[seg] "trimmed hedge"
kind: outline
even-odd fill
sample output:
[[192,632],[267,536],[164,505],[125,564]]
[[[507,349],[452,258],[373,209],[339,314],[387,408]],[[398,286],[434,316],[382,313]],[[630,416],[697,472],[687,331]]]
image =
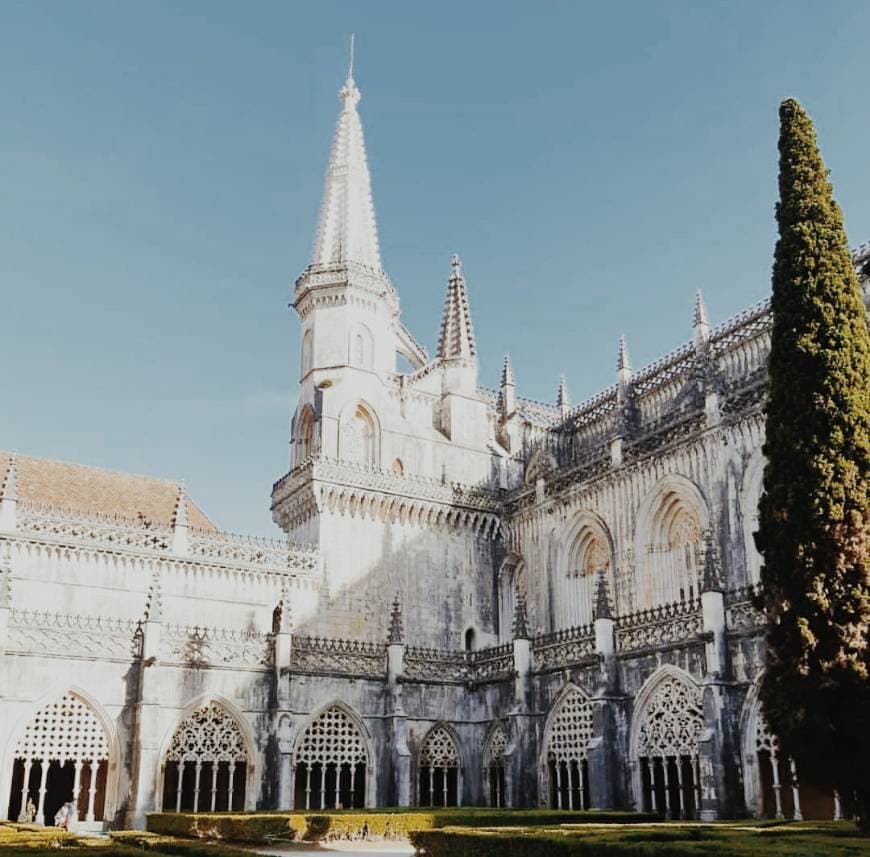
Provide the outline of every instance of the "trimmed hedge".
[[422,811],[418,808],[355,810],[329,812],[245,813],[154,813],[147,816],[147,830],[159,834],[240,842],[362,840],[382,839],[405,840],[414,831],[456,827],[550,826],[567,823],[617,823],[622,824],[648,822],[658,817],[650,814],[599,811],[575,812],[551,810],[518,810],[462,807]]
[[419,854],[429,857],[698,857],[712,853],[721,857],[870,857],[870,839],[861,837],[852,823],[846,822],[835,828],[809,823],[776,826],[673,824],[615,829],[593,826],[507,830],[454,828],[413,832],[410,837]]

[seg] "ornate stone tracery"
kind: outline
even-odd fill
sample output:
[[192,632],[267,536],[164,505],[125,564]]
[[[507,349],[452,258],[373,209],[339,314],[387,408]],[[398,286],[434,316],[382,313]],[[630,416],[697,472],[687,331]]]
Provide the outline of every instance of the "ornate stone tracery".
[[681,818],[695,816],[700,809],[699,742],[704,723],[702,696],[701,690],[690,679],[666,672],[658,681],[636,714],[635,739],[635,751],[641,766],[641,779],[645,805],[654,812],[664,810],[669,816]]
[[588,774],[586,762],[589,742],[593,736],[593,713],[592,706],[587,696],[577,688],[571,688],[556,704],[551,712],[545,738],[545,754],[550,779],[551,805],[560,809],[582,809],[588,806]]
[[[245,783],[250,761],[250,752],[239,722],[218,702],[210,701],[190,714],[178,725],[165,755],[164,796],[164,810],[174,802],[175,810],[190,809],[194,812],[243,808]],[[193,771],[192,783],[190,776],[191,767]]]
[[440,806],[460,805],[460,757],[454,740],[447,728],[441,724],[434,726],[427,735],[420,750],[419,763],[419,805]]
[[331,705],[310,722],[296,743],[293,762],[296,769],[296,808],[317,809],[365,806],[365,776],[369,760],[364,736],[359,726],[350,714],[339,705]]
[[487,782],[487,791],[491,806],[498,807],[505,807],[505,754],[508,744],[508,736],[502,724],[498,723],[492,731],[486,746],[484,757],[484,775]]
[[[25,822],[27,801],[35,799],[36,819],[41,822],[52,817],[62,803],[72,799],[77,819],[83,815],[86,821],[93,821],[104,812],[104,806],[97,806],[97,793],[105,790],[109,757],[109,746],[106,732],[88,704],[73,692],[67,692],[58,700],[39,709],[16,744],[14,756],[23,771],[18,818]],[[72,788],[63,784],[62,769],[69,763],[73,768]]]

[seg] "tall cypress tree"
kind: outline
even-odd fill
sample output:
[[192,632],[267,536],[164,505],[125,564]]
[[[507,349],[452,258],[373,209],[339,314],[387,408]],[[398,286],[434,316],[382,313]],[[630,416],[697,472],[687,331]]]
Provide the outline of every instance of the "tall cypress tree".
[[870,343],[866,316],[839,209],[818,148],[812,122],[797,101],[790,99],[780,105],[778,236],[773,269],[772,327],[766,424],[764,488],[756,543],[763,556],[760,603],[768,617],[768,657],[761,693],[764,715],[785,750],[797,761],[798,773],[855,798],[859,823],[866,831],[870,809],[870,569],[868,562],[870,484]]

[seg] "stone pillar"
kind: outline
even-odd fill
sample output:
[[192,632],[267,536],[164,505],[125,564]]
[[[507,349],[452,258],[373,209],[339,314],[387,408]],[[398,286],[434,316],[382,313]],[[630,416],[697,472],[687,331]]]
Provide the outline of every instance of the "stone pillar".
[[526,713],[528,708],[528,686],[531,669],[531,650],[525,602],[523,595],[517,589],[513,633],[513,646],[515,681],[515,711]]
[[707,821],[734,817],[742,813],[744,800],[739,761],[740,757],[738,724],[740,700],[735,685],[709,676],[704,683],[703,698],[704,728],[699,742],[700,792],[701,819]]
[[277,809],[288,810],[293,808],[294,800],[294,775],[292,761],[292,750],[291,730],[292,717],[290,711],[290,670],[292,658],[292,615],[289,592],[289,588],[286,583],[282,588],[282,596],[273,614],[274,653],[275,710],[273,714],[278,751],[278,770]]
[[619,788],[621,767],[620,759],[625,755],[620,749],[621,740],[619,735],[617,711],[620,703],[615,694],[618,683],[618,675],[616,659],[615,626],[605,575],[602,570],[598,576],[593,614],[594,620],[595,646],[601,669],[601,682],[592,698],[593,710],[593,737],[587,749],[587,762],[589,773],[589,806],[594,809],[613,809],[619,807],[623,789]]
[[387,641],[387,678],[389,714],[390,756],[388,768],[390,772],[387,794],[387,802],[401,807],[412,806],[413,794],[411,779],[411,753],[407,743],[407,720],[403,705],[403,697],[401,681],[404,669],[404,656],[405,646],[401,607],[397,596],[393,603]]
[[160,641],[162,629],[162,594],[159,569],[155,572],[146,607],[145,619],[141,626],[141,646],[136,717],[133,732],[133,756],[131,768],[131,797],[125,825],[138,829],[144,829],[146,813],[156,810],[159,797],[156,793],[160,763],[160,708],[161,702],[159,664]]
[[726,624],[723,583],[718,552],[713,536],[712,530],[708,530],[705,537],[705,547],[701,599],[703,627],[706,641],[706,654],[707,674],[724,679],[728,674],[728,652],[726,634]]

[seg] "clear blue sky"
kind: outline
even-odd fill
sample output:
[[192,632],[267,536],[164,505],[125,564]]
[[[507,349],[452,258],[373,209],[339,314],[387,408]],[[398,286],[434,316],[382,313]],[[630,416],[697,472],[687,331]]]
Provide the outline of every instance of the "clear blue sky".
[[636,368],[688,338],[694,289],[703,288],[714,324],[767,294],[773,243],[778,102],[789,95],[801,99],[815,121],[853,245],[870,238],[869,3],[863,2],[427,3],[164,2],[0,0],[0,448],[187,480],[194,497],[222,527],[272,534],[268,505],[271,482],[287,470],[287,444],[299,349],[297,321],[287,306],[293,281],[307,263],[351,31],[357,34],[357,68],[384,262],[401,296],[405,322],[430,351],[435,344],[451,252],[462,253],[482,361],[481,383],[495,386],[505,350],[512,355],[521,395],[552,401],[562,371],[577,402],[613,380],[617,336],[624,331]]

